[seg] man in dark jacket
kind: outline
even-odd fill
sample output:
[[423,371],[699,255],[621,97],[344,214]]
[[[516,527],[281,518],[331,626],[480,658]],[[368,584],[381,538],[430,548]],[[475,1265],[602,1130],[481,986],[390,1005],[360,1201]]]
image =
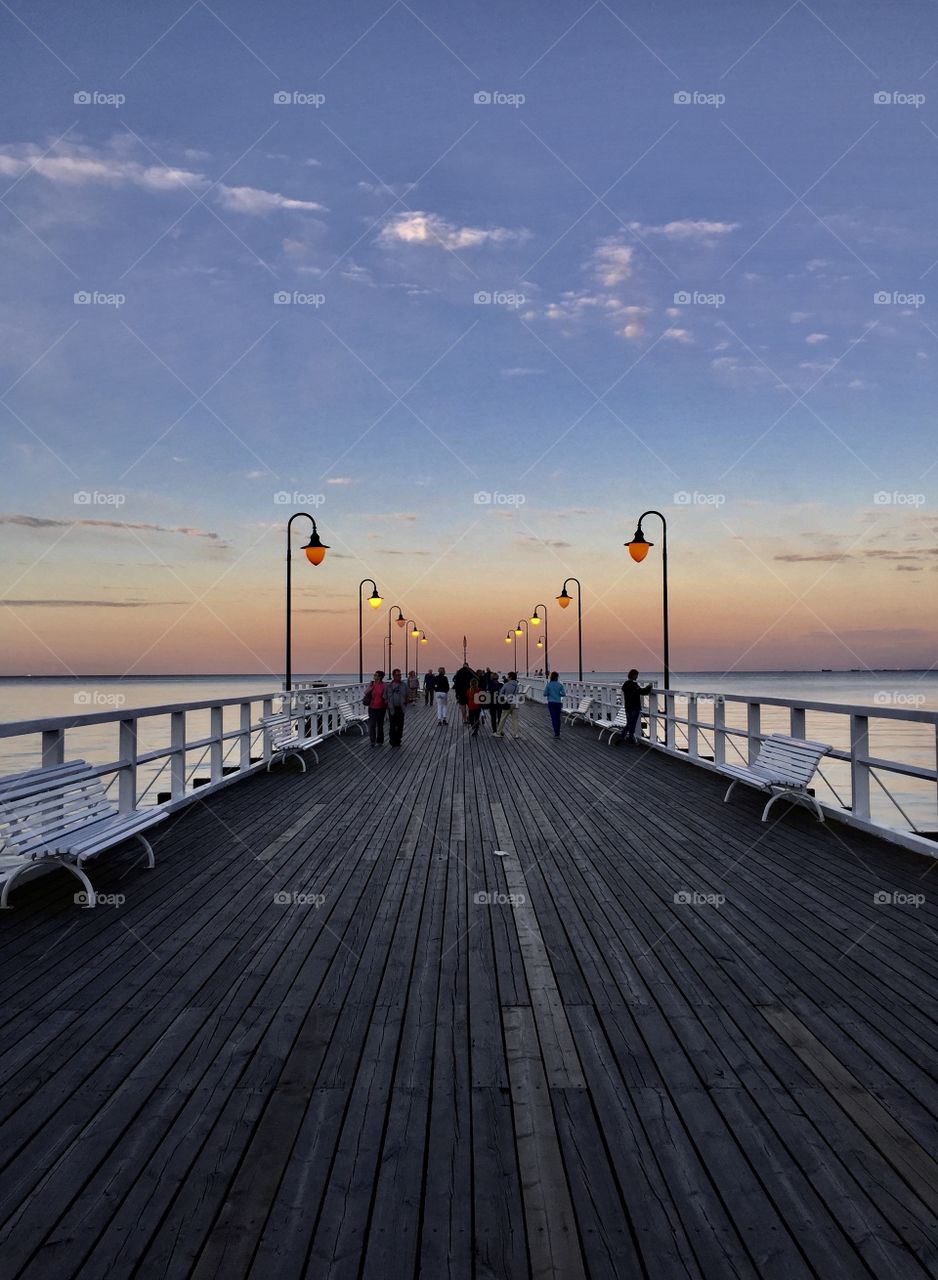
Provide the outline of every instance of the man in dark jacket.
[[453,678],[453,687],[463,723],[466,722],[469,683],[473,676],[472,671],[466,663],[456,672]]
[[410,693],[406,682],[401,680],[401,672],[398,668],[393,670],[391,680],[385,687],[385,693],[388,709],[389,731],[389,746],[394,747],[400,747],[403,733],[405,708],[410,700]]
[[625,743],[632,744],[636,742],[635,733],[639,723],[642,707],[642,697],[652,691],[654,685],[639,686],[637,679],[639,673],[637,669],[631,669],[628,673],[628,679],[622,684],[623,706],[626,713],[626,724],[622,739]]
[[423,681],[425,700],[425,705],[429,706],[432,704],[436,678],[432,670],[428,670],[425,674]]

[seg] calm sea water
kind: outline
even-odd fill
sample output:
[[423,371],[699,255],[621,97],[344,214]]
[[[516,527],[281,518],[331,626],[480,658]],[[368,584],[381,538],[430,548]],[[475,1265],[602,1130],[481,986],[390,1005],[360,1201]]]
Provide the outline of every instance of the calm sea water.
[[[0,722],[4,723],[250,695],[277,694],[281,681],[264,676],[156,676],[132,678],[0,678]],[[938,671],[878,671],[874,672],[809,672],[673,673],[673,688],[727,694],[731,693],[870,707],[873,716],[879,707],[938,711]],[[882,777],[894,800],[874,782],[872,799],[874,816],[890,825],[938,831],[938,801],[935,783],[883,773]],[[931,769],[935,768],[935,731],[932,725],[880,718],[871,720],[871,754]],[[114,724],[75,729],[68,734],[68,753],[103,763],[118,758]],[[0,739],[0,773],[36,767],[40,763],[38,734],[28,738]],[[849,721],[843,716],[809,711],[806,736],[844,748],[849,746]],[[848,764],[830,760],[823,765],[824,780],[818,780],[818,794],[825,798],[849,797]],[[168,734],[167,717],[140,722],[140,752],[165,746]],[[787,709],[763,707],[763,732],[789,732]],[[208,712],[189,714],[187,730],[191,738],[209,734]],[[726,704],[727,724],[742,728],[747,717],[744,705]],[[584,679],[601,683],[622,683],[623,672],[587,672]],[[154,778],[145,802],[152,802],[166,781]],[[225,712],[225,729],[236,727],[238,708],[234,707]],[[354,683],[354,674],[324,677],[330,684]],[[660,673],[642,672],[642,681],[660,681]],[[564,672],[561,678],[573,682],[576,673]],[[735,749],[728,749],[727,759],[738,759]],[[707,734],[703,735],[701,750],[707,751]],[[900,813],[895,801],[906,811],[908,821]],[[312,677],[296,676],[296,683]],[[195,756],[187,763],[199,765]]]

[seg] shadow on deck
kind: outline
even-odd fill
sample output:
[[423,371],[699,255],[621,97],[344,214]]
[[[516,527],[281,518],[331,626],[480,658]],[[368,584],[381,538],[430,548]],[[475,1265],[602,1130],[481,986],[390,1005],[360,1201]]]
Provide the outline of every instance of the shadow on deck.
[[525,740],[468,739],[460,724],[437,728],[430,709],[412,709],[402,751],[375,750],[355,736],[326,743],[319,768],[260,775],[196,804],[154,832],[155,872],[106,855],[92,871],[98,890],[127,900],[84,913],[72,904],[73,881],[58,873],[21,889],[0,921],[3,996],[0,1256],[7,1277],[400,1277],[780,1277],[920,1277],[936,1272],[936,1055],[934,862],[780,806],[763,827],[760,797],[746,791],[724,808],[719,778],[653,752],[602,747],[585,727],[550,739],[543,707],[524,709]]

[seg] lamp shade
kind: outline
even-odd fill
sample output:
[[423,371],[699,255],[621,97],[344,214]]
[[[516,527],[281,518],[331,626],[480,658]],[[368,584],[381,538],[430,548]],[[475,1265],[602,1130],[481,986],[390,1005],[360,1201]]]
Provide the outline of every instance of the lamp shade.
[[505,638],[505,643],[510,645],[513,641],[512,640],[511,632],[507,632]]
[[640,563],[646,558],[648,551],[654,544],[648,541],[644,536],[640,526],[636,531],[632,539],[629,543],[625,544],[628,548],[630,555],[635,562]]
[[396,619],[397,625],[402,628],[406,625],[406,620],[402,616]]
[[562,590],[561,594],[556,597],[557,602],[561,608],[568,608],[572,598],[567,592],[565,586]]
[[375,590],[369,598],[369,603],[373,609],[378,609],[383,602],[383,598]]
[[530,619],[530,623],[533,625],[540,625],[541,618],[535,613]]
[[415,627],[411,630],[411,635],[416,638],[420,635],[419,628]]
[[303,548],[309,562],[315,565],[319,565],[323,560],[328,549],[327,545],[322,543],[319,537],[318,532],[314,529],[307,544]]

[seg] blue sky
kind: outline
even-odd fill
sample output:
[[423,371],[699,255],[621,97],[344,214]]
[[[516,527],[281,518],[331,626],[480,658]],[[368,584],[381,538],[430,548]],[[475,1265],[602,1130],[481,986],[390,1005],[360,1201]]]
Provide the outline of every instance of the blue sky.
[[442,662],[474,628],[482,647],[574,572],[588,584],[592,667],[657,666],[658,581],[651,561],[632,567],[621,548],[646,506],[666,511],[671,527],[677,665],[693,667],[924,665],[933,659],[925,600],[934,595],[934,387],[938,358],[934,210],[938,149],[938,76],[933,5],[777,4],[255,5],[6,6],[0,13],[4,70],[0,173],[3,546],[7,670],[204,670],[207,646],[221,671],[276,669],[284,510],[312,504],[332,553],[308,590],[308,666],[343,665],[359,577],[371,575],[436,637]]

